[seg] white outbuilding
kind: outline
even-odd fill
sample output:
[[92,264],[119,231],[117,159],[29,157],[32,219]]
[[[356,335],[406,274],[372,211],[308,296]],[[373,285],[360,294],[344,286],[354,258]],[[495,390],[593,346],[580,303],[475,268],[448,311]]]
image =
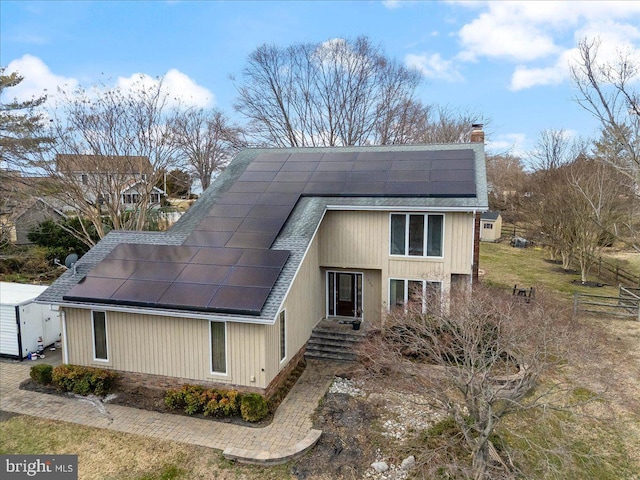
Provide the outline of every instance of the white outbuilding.
[[27,357],[30,352],[37,352],[39,345],[43,348],[53,344],[61,338],[61,329],[60,312],[53,306],[34,303],[35,299],[48,287],[44,286],[4,282],[0,282],[0,356],[22,359]]

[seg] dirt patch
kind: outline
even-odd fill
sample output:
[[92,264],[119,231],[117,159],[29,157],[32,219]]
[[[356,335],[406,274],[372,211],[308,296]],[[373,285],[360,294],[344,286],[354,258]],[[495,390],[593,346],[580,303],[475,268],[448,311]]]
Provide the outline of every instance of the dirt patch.
[[324,431],[312,454],[301,459],[292,469],[292,473],[299,479],[320,479],[361,478],[375,459],[375,453],[371,447],[370,429],[378,414],[374,406],[362,398],[356,398],[346,394],[338,393],[328,393],[317,413],[317,419],[313,426]]

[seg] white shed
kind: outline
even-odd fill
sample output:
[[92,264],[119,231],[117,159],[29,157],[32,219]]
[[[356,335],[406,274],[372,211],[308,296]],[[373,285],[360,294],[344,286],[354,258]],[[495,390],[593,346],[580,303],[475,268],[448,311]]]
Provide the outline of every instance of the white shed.
[[61,338],[61,330],[60,311],[53,310],[54,306],[38,304],[32,302],[48,287],[45,286],[0,282],[0,355],[20,359],[27,357],[28,353],[37,351],[39,337],[42,337],[44,347],[52,344]]

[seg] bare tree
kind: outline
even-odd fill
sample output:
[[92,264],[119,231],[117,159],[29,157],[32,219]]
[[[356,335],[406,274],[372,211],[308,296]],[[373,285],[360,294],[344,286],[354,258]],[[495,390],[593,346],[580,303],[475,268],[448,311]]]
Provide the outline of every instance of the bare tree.
[[[24,168],[38,172],[47,179],[46,194],[54,197],[65,210],[75,213],[80,221],[80,228],[71,232],[90,246],[95,242],[89,233],[89,225],[93,225],[101,239],[110,229],[142,230],[148,228],[152,213],[151,198],[158,193],[153,190],[162,171],[175,163],[175,148],[172,143],[168,120],[172,112],[167,94],[162,87],[162,81],[148,86],[141,79],[130,88],[110,87],[100,83],[89,89],[79,88],[73,91],[61,91],[49,132],[56,141],[52,150],[56,158],[46,155],[23,163]],[[129,190],[130,201],[124,203],[123,196]]]
[[[418,300],[391,311],[377,331],[368,338],[360,351],[365,374],[384,378],[405,379],[413,391],[420,390],[435,401],[455,422],[473,459],[468,467],[461,463],[444,467],[453,478],[458,478],[460,474],[476,479],[496,478],[510,468],[508,458],[490,457],[492,436],[506,415],[551,404],[551,396],[560,390],[560,385],[546,380],[543,385],[541,378],[558,367],[558,359],[569,331],[562,319],[562,312],[542,301],[520,303],[498,291],[477,286],[472,295],[451,299],[449,308],[435,309],[425,312],[424,305],[433,303]],[[432,464],[434,471],[443,465]]]
[[390,143],[404,131],[406,121],[414,118],[419,112],[414,103],[413,95],[420,82],[419,71],[407,69],[388,57],[365,37],[359,37],[354,41],[335,39],[317,44],[296,44],[286,48],[269,45],[263,45],[250,54],[247,64],[242,73],[242,80],[237,86],[239,96],[235,108],[248,118],[258,140],[269,145],[285,147],[359,145],[371,143]]
[[193,170],[196,177],[200,180],[203,191],[208,188],[215,173],[221,171],[239,150],[246,146],[244,132],[240,127],[231,124],[227,117],[221,112],[216,110],[207,111],[203,109],[191,109],[176,115],[171,124],[173,143],[177,148],[180,159]]
[[[638,197],[640,178],[640,95],[637,90],[637,80],[639,76],[640,61],[631,51],[617,51],[617,57],[612,61],[602,61],[598,56],[601,45],[600,39],[592,40],[584,39],[579,42],[578,48],[581,59],[571,69],[573,81],[579,92],[576,101],[599,121],[602,127],[602,138],[596,145],[599,159],[619,170],[626,178],[631,189]],[[639,252],[636,225],[628,225],[632,232],[630,244]]]
[[573,254],[579,263],[582,283],[587,282],[591,267],[596,263],[603,248],[609,244],[614,237],[607,232],[616,232],[616,226],[624,218],[631,193],[622,180],[622,176],[619,171],[608,164],[591,159],[580,158],[571,164],[568,172],[569,198],[565,205],[565,209],[570,211],[570,218],[573,223],[565,227],[574,231]]
[[504,221],[515,222],[521,220],[522,208],[522,200],[526,192],[527,184],[527,173],[525,172],[522,160],[518,157],[507,153],[500,155],[486,155],[486,170],[488,183],[490,184],[489,203],[491,210],[500,210]]

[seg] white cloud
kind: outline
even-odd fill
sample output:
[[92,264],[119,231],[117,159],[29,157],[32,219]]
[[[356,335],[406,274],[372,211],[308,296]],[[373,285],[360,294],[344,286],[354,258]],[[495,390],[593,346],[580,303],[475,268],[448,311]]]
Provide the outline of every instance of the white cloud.
[[56,96],[58,88],[67,87],[73,89],[79,84],[76,79],[70,77],[66,77],[52,73],[48,66],[39,58],[25,53],[21,58],[11,61],[7,66],[5,73],[10,73],[17,72],[20,76],[24,77],[23,81],[11,89],[7,92],[12,98],[14,97],[20,101],[25,101],[35,97],[36,98],[46,94],[51,98]]
[[[215,98],[214,94],[204,87],[200,86],[188,76],[176,69],[171,69],[166,73],[162,79],[162,91],[168,95],[169,104],[176,105],[180,103],[187,106],[204,107],[212,106],[215,102]],[[136,73],[127,78],[119,77],[117,81],[117,86],[127,90],[138,88],[157,86],[161,80],[142,73]]]
[[415,68],[422,72],[425,77],[430,78],[442,79],[448,81],[454,82],[464,80],[464,78],[452,61],[443,59],[438,53],[432,54],[425,53],[420,55],[411,54],[405,55],[405,62],[408,67]]
[[547,67],[531,68],[522,65],[518,65],[513,73],[509,89],[515,91],[526,89],[539,85],[555,85],[560,84],[569,77],[570,65],[574,64],[580,56],[576,47],[562,52],[555,64]]
[[386,8],[391,9],[399,8],[400,6],[400,0],[383,0],[382,3]]
[[486,145],[487,153],[492,155],[508,153],[520,157],[524,156],[527,150],[527,141],[526,134],[522,133],[510,133],[499,135],[494,138],[487,140]]
[[568,63],[576,54],[576,45],[581,39],[599,37],[602,41],[600,59],[612,59],[615,51],[623,46],[637,51],[640,34],[639,24],[640,16],[640,2],[616,1],[601,2],[585,1],[557,1],[551,2],[520,1],[516,2],[470,2],[455,2],[461,6],[481,12],[458,31],[462,49],[455,59],[462,61],[477,61],[480,57],[506,59],[517,63],[512,78],[510,88],[515,90],[560,83],[568,78],[569,68]]

